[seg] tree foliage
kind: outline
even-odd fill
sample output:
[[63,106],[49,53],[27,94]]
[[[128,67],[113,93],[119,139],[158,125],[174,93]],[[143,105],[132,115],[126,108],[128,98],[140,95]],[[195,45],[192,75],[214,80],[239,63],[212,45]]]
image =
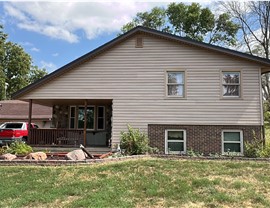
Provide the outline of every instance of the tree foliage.
[[8,35],[3,32],[3,26],[0,25],[0,91],[0,100],[5,99],[10,99],[11,95],[17,91],[47,74],[46,69],[40,69],[36,66],[32,66],[32,60],[29,54],[27,54],[21,46],[17,44],[7,40]]
[[159,7],[155,7],[150,11],[152,12],[141,12],[137,13],[135,18],[130,22],[126,24],[121,28],[121,32],[124,33],[132,29],[137,26],[142,26],[166,32],[169,32],[169,26],[167,26],[166,15],[166,10],[163,8]]
[[218,45],[234,45],[236,42],[236,34],[239,28],[238,25],[231,21],[230,15],[228,13],[224,13],[216,16],[212,13],[210,9],[206,8],[202,8],[199,3],[192,3],[191,5],[187,5],[183,3],[170,3],[167,9],[159,7],[155,7],[149,12],[137,13],[136,17],[130,22],[123,26],[121,30],[123,33],[137,26],[142,26],[162,31],[171,33],[177,35],[190,38],[196,40]]

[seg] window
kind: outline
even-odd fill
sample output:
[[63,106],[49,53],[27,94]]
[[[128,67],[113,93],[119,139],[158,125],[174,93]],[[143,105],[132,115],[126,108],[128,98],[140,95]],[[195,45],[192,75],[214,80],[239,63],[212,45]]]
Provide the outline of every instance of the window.
[[103,106],[98,106],[97,121],[97,129],[99,130],[103,130],[105,127],[105,107]]
[[222,152],[223,154],[229,152],[233,152],[242,154],[243,152],[243,135],[242,131],[238,130],[224,130],[222,133]]
[[240,72],[222,72],[222,93],[223,97],[240,97],[240,79],[241,81],[240,75],[241,77]]
[[[95,114],[94,109],[96,109],[92,106],[90,107],[88,106],[86,111],[87,119],[87,124],[86,128],[89,129],[94,129],[94,116]],[[78,129],[83,129],[84,127],[84,111],[85,111],[84,107],[78,107]]]
[[184,130],[166,130],[165,133],[165,154],[176,154],[185,153],[186,151],[186,131]]
[[75,106],[71,106],[70,109],[70,114],[69,127],[70,129],[74,129],[75,127],[75,122],[76,108]]
[[184,97],[184,72],[176,72],[178,71],[172,72],[174,71],[170,72],[171,71],[167,72],[167,96],[170,97]]

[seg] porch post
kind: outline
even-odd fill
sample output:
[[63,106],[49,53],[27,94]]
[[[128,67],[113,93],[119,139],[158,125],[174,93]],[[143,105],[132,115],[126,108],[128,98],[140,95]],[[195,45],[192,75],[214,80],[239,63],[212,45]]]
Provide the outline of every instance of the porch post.
[[31,127],[32,119],[32,99],[30,99],[29,102],[29,110],[28,114],[29,112],[28,117],[28,127],[29,125],[28,130],[28,139],[27,140],[29,144],[31,144],[30,140],[31,142],[31,131],[32,125]]
[[86,130],[87,126],[87,100],[85,100],[84,103],[84,146],[86,146],[86,140],[87,134]]

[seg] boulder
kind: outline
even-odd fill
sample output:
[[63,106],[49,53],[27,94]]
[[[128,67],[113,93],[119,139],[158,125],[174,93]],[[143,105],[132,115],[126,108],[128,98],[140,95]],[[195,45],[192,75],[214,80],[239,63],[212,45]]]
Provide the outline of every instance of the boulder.
[[33,152],[35,153],[30,153],[25,157],[23,158],[25,159],[40,160],[46,160],[47,158],[47,157],[46,153],[42,152]]
[[65,158],[68,160],[75,160],[73,161],[78,160],[85,160],[86,158],[86,154],[80,149],[76,150],[74,150],[66,154]]
[[1,155],[0,158],[1,159],[10,161],[16,158],[17,158],[17,156],[13,154],[7,153],[8,154]]

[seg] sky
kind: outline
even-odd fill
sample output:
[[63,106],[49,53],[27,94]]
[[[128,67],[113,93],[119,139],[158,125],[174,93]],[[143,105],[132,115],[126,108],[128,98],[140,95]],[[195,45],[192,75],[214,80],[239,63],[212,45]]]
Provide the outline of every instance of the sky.
[[[37,65],[40,68],[45,68],[49,73],[63,66],[102,45],[116,37],[123,25],[132,20],[137,12],[141,12],[148,11],[155,6],[166,6],[170,2],[164,0],[159,2],[149,1],[134,1],[130,0],[114,1],[103,0],[101,1],[92,1],[80,0],[80,2],[72,1],[48,1],[29,1],[25,2],[21,1],[0,1],[0,22],[4,27],[4,32],[8,34],[8,40],[17,43],[22,46],[27,53],[33,58],[33,65]],[[212,1],[200,1],[201,4],[208,4]]]

